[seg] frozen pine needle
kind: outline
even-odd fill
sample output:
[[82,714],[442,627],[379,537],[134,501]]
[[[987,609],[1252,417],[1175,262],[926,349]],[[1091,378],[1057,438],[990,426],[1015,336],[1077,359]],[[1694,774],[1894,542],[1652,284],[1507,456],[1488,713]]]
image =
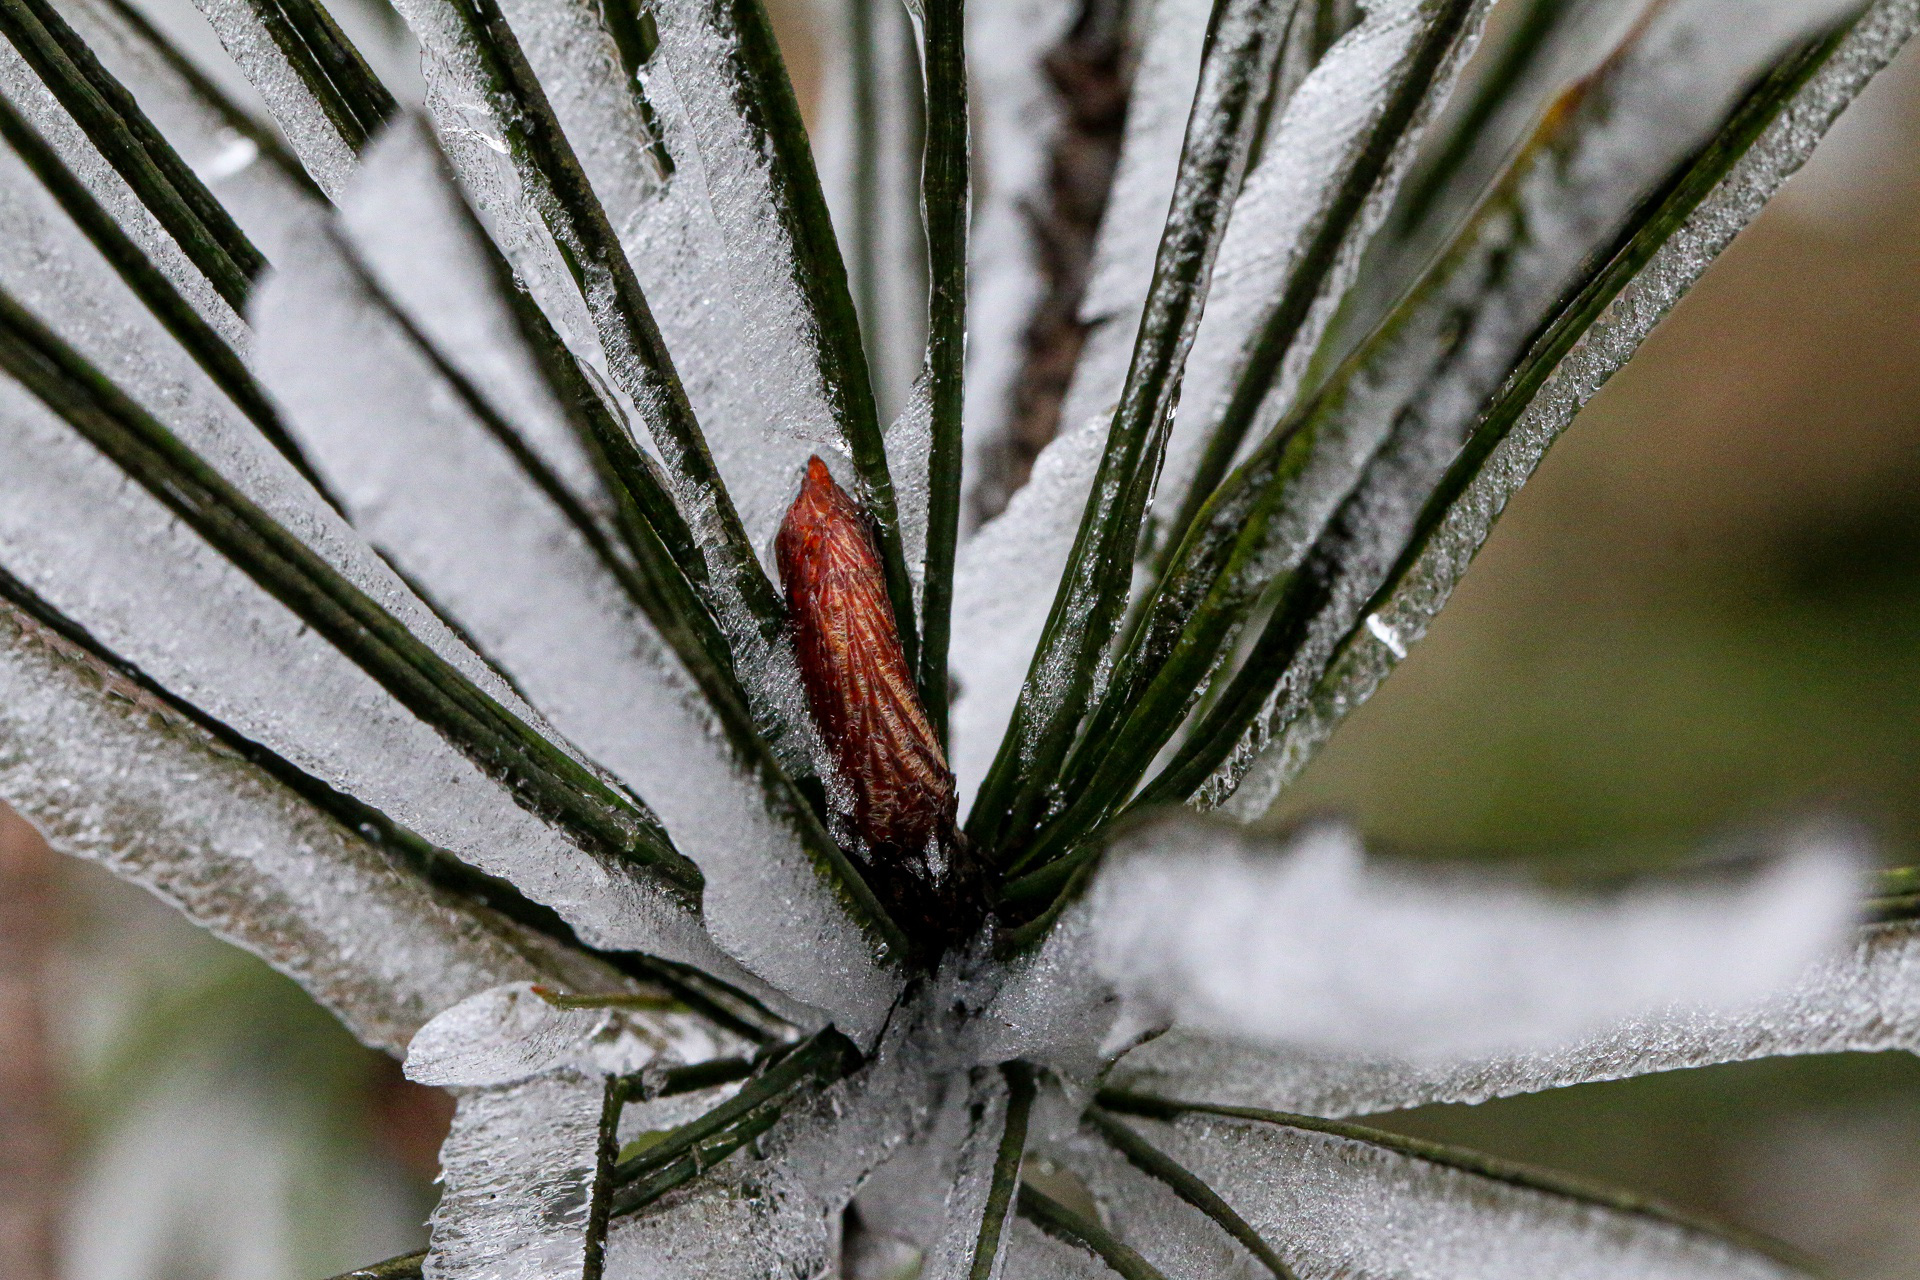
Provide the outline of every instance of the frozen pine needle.
[[[1920,0],[1155,0],[916,0],[895,11],[847,0],[818,127],[847,153],[819,166],[762,1],[395,0],[409,38],[363,57],[321,4],[198,3],[278,128],[254,120],[131,8],[0,1],[0,795],[66,852],[98,861],[291,976],[357,1035],[458,1096],[429,1250],[349,1274],[443,1280],[864,1280],[1535,1275],[1781,1280],[1798,1259],[1643,1200],[1337,1118],[1783,1054],[1920,1049],[1920,915],[1904,875],[1867,902],[1864,841],[1844,828],[1790,829],[1736,871],[1581,897],[1460,869],[1392,870],[1346,828],[1246,829],[1409,652],[1542,452],[1920,25]],[[1002,515],[962,537],[959,519],[1006,478],[980,465],[1041,444],[1015,433],[1063,420]],[[404,43],[424,52],[425,107],[415,115],[378,77]],[[1134,72],[1089,87],[1058,71],[1096,46]]]

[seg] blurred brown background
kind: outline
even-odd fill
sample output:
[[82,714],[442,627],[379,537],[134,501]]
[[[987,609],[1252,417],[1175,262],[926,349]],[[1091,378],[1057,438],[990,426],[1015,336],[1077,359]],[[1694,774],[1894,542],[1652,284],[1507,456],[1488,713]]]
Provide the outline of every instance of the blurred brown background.
[[[1433,634],[1289,795],[1287,813],[1340,809],[1406,856],[1516,860],[1555,874],[1658,864],[1725,833],[1814,810],[1859,816],[1881,834],[1891,862],[1920,859],[1920,300],[1920,63],[1912,52],[1852,109],[1821,153],[1574,426],[1509,513]],[[359,1049],[295,989],[248,958],[200,936],[144,895],[45,853],[20,824],[0,819],[0,1272],[24,1280],[307,1280],[412,1247],[421,1237],[445,1099],[402,1083],[391,1063]],[[1900,1055],[1765,1063],[1600,1086],[1473,1109],[1436,1108],[1384,1122],[1632,1186],[1791,1240],[1857,1280],[1920,1279],[1920,1062]],[[793,2],[779,11],[804,95],[816,84],[809,18]]]

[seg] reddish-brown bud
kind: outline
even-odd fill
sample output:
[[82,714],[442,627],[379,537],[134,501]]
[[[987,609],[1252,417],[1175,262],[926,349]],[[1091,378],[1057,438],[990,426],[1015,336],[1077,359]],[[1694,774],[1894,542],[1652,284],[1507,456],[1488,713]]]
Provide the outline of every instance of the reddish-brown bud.
[[903,653],[880,562],[859,509],[816,456],[778,535],[775,548],[801,674],[813,714],[852,794],[854,825],[874,855],[916,857],[943,829],[951,830],[955,797],[952,775],[922,707]]

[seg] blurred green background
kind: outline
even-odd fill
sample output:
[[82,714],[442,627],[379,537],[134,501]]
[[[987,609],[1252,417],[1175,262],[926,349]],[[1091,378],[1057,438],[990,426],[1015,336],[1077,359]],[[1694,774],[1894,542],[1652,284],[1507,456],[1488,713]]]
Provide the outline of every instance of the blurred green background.
[[[1512,507],[1434,632],[1285,799],[1282,815],[1343,811],[1380,843],[1410,857],[1516,860],[1554,874],[1662,863],[1727,834],[1812,812],[1859,817],[1883,839],[1889,862],[1920,859],[1920,281],[1920,60],[1911,52],[1854,106],[1823,150],[1575,424]],[[202,937],[142,894],[36,852],[18,825],[0,825],[0,898],[20,905],[48,884],[49,969],[0,978],[0,1243],[22,1280],[304,1280],[415,1246],[432,1199],[433,1151],[448,1114],[445,1097],[403,1083],[391,1063],[358,1048],[294,988],[245,956]],[[1792,1241],[1857,1280],[1920,1279],[1920,1061],[1893,1055],[1763,1063],[1596,1086],[1474,1108],[1433,1108],[1380,1122],[1624,1184]],[[780,11],[803,94],[815,83],[808,19],[793,0]],[[30,1262],[36,1237],[64,1263]]]

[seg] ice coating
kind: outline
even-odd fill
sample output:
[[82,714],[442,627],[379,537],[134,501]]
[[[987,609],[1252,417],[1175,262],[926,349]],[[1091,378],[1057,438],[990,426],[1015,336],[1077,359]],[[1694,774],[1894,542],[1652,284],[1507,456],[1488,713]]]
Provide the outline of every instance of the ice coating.
[[1028,208],[1046,202],[1050,148],[1060,123],[1061,105],[1043,67],[1044,56],[1069,30],[1079,8],[1066,0],[977,0],[966,7],[971,120],[973,214],[969,248],[969,317],[963,445],[965,458],[961,511],[964,528],[1004,503],[1003,482],[988,465],[1005,440],[1015,383],[1024,360],[1026,332],[1045,291],[1040,245]]
[[[763,557],[809,453],[822,447],[845,453],[836,428],[823,433],[806,413],[794,416],[791,384],[804,360],[787,331],[760,313],[764,300],[736,280],[730,243],[718,220],[696,128],[680,98],[669,60],[657,52],[629,90],[612,64],[613,48],[593,5],[513,8],[515,35],[535,72],[561,86],[552,103],[647,299],[716,466],[752,545]],[[545,178],[530,168],[521,171],[487,78],[455,8],[443,0],[401,0],[397,6],[421,42],[434,128],[463,187],[534,297],[572,347],[593,362],[647,430],[660,431],[658,394],[611,312],[604,281],[582,294],[557,249],[545,217],[553,196]],[[799,694],[789,664],[749,643],[739,657],[757,694],[793,707]],[[703,495],[682,493],[682,507],[703,546],[721,546],[719,515]],[[636,91],[650,108],[651,123],[609,146],[590,130],[636,107]],[[736,599],[723,598],[721,622],[739,643],[754,627]],[[641,142],[656,128],[673,169],[664,184]],[[711,557],[721,595],[732,592],[730,567]],[[843,481],[852,480],[843,458],[833,459]]]
[[[638,949],[666,948],[687,958],[707,954],[696,920],[628,868],[583,853],[542,822],[201,539],[17,385],[8,381],[0,393],[7,410],[0,432],[0,562],[50,603],[174,693],[337,788],[366,801],[424,837],[512,880],[596,937],[612,937]],[[221,414],[181,352],[151,334],[101,264],[61,253],[52,220],[27,218],[18,186],[0,194],[0,279],[162,413],[184,440],[512,711],[521,704],[420,603],[264,441]]]
[[[1078,1131],[1048,1146],[1049,1154],[1083,1181],[1101,1209],[1108,1225],[1170,1280],[1275,1280],[1274,1273],[1210,1216],[1181,1198],[1167,1185],[1138,1169],[1089,1123]],[[1303,1259],[1295,1258],[1301,1277],[1313,1277],[1319,1273]],[[1118,1122],[1136,1131],[1140,1126],[1129,1116]]]
[[[368,146],[353,182],[339,194],[340,220],[367,270],[408,319],[516,427],[543,462],[579,496],[597,495],[598,481],[533,353],[526,347],[486,234],[466,207],[424,122],[409,114],[396,121]],[[311,252],[305,239],[289,251]]]
[[924,590],[929,492],[929,461],[932,443],[932,404],[928,378],[924,370],[913,380],[904,405],[885,432],[884,440],[890,465],[895,475],[896,496],[903,548],[914,594],[915,615],[919,614]]
[[[1162,230],[1168,220],[1186,130],[1194,107],[1203,47],[1212,6],[1204,0],[1160,0],[1152,6],[1145,42],[1130,98],[1121,154],[1095,246],[1088,287],[1080,305],[1080,319],[1091,326],[1059,414],[1062,427],[1093,417],[1110,417],[1123,388],[1151,281]],[[1087,497],[1084,484],[1074,508]]]
[[1515,427],[1493,450],[1472,480],[1409,559],[1408,568],[1384,588],[1386,597],[1370,615],[1368,628],[1349,639],[1284,731],[1259,756],[1233,794],[1226,811],[1242,818],[1262,814],[1343,719],[1369,698],[1442,607],[1513,494],[1526,482],[1552,442],[1789,176],[1802,165],[1841,111],[1920,26],[1920,6],[1899,0],[1872,6],[1831,59],[1599,318],[1542,386]]
[[854,1036],[870,1035],[893,999],[899,980],[812,856],[807,841],[825,839],[726,734],[673,653],[580,532],[367,289],[338,239],[318,233],[260,291],[253,309],[262,378],[283,404],[295,433],[363,530],[453,615],[568,737],[636,789],[706,878],[702,914],[715,941],[750,970],[804,1003],[828,1011]]
[[1233,712],[1263,695],[1224,764],[1195,793],[1203,806],[1221,802],[1267,741],[1291,718],[1309,683],[1399,555],[1426,498],[1543,321],[1579,281],[1590,254],[1611,247],[1633,210],[1713,133],[1754,79],[1794,41],[1834,17],[1834,9],[1787,2],[1745,8],[1738,30],[1707,36],[1725,25],[1714,0],[1665,5],[1598,77],[1569,92],[1455,245],[1418,290],[1306,407],[1265,441],[1228,483],[1261,491],[1268,511],[1240,531],[1197,526],[1195,540],[1237,536],[1247,569],[1235,589],[1250,592],[1317,554],[1310,621],[1284,620],[1305,637],[1289,641],[1288,673],[1259,691],[1235,695]]
[[704,1019],[670,1008],[569,1007],[560,1003],[566,993],[529,982],[515,982],[479,992],[433,1016],[409,1042],[405,1063],[406,1077],[419,1083],[440,1086],[503,1086],[567,1068],[591,1075],[627,1075],[653,1064],[669,1066],[720,1056],[723,1040]]
[[[1193,106],[1211,7],[1207,0],[1157,0],[1152,4],[1127,111],[1125,135],[1081,308],[1082,321],[1110,325],[1117,317],[1131,317],[1122,323],[1129,346],[1151,282],[1155,256],[1172,200],[1181,152]],[[1102,393],[1106,401],[1116,398],[1121,388],[1117,380]]]
[[1417,1061],[1323,1053],[1278,1053],[1177,1028],[1133,1050],[1118,1063],[1111,1079],[1119,1086],[1176,1098],[1195,1098],[1328,1116],[1352,1115],[1446,1102],[1468,1103],[1571,1085],[1773,1056],[1897,1050],[1920,1053],[1920,926],[1904,923],[1868,927],[1848,951],[1819,965],[1775,998],[1750,1009],[1715,1015],[1675,1009],[1648,1014],[1532,1053]]
[[504,981],[546,981],[591,988],[618,984],[617,976],[577,952],[561,949],[487,911],[434,891],[163,701],[16,608],[0,601],[0,798],[36,825],[56,849],[100,864],[168,902],[203,928],[257,955],[297,982],[367,1044],[396,1053],[438,1009]]
[[231,405],[10,152],[0,155],[0,285],[141,404],[227,479],[510,713],[540,729],[538,716],[419,600],[368,543],[345,522],[252,426],[241,421]]
[[920,1255],[919,1280],[969,1280],[987,1201],[998,1147],[1006,1120],[1007,1089],[1000,1072],[980,1067],[968,1073],[955,1072],[943,1081],[944,1091],[926,1128],[902,1147],[863,1184],[855,1202],[863,1226],[878,1237],[908,1244]]
[[601,1077],[562,1071],[500,1088],[461,1090],[451,1130],[441,1149],[441,1198],[431,1220],[431,1248],[423,1271],[428,1280],[559,1280],[580,1275],[584,1257],[589,1192],[595,1161],[605,1084]]
[[934,1051],[937,1044],[911,1018],[896,1019],[868,1062],[857,1074],[792,1103],[778,1123],[752,1146],[717,1165],[698,1182],[614,1223],[608,1240],[606,1280],[653,1280],[662,1276],[698,1276],[705,1280],[763,1280],[770,1275],[825,1276],[838,1274],[842,1213],[862,1181],[925,1125],[940,1096],[940,1071],[947,1066]]
[[[653,9],[660,35],[659,58],[668,72],[704,175],[705,193],[723,249],[710,266],[736,304],[735,325],[726,335],[727,342],[754,354],[755,364],[733,363],[733,371],[752,387],[755,433],[729,446],[711,438],[717,461],[728,456],[734,469],[723,468],[751,540],[757,548],[782,512],[763,506],[765,489],[791,483],[810,447],[846,454],[846,415],[857,412],[848,383],[855,372],[839,368],[807,282],[827,266],[803,262],[786,206],[792,201],[776,192],[771,142],[744,65],[743,36],[726,7],[697,0],[664,0]],[[758,475],[736,488],[735,476],[750,463]],[[796,167],[788,176],[795,182],[811,180]],[[628,250],[637,260],[647,254],[643,245]],[[664,298],[654,304],[658,313],[671,310]]]
[[1133,1022],[1169,1021],[1196,1031],[1289,1048],[1432,1060],[1561,1044],[1619,1021],[1670,1006],[1717,1011],[1743,1008],[1788,986],[1846,935],[1864,859],[1852,843],[1810,833],[1789,840],[1768,868],[1733,886],[1647,886],[1596,900],[1558,896],[1490,876],[1453,875],[1446,880],[1364,864],[1360,842],[1344,827],[1311,827],[1287,843],[1237,835],[1235,828],[1176,817],[1129,836],[1110,850],[1085,901],[1092,964],[1126,999]]
[[[1365,151],[1381,131],[1390,101],[1415,72],[1423,45],[1450,15],[1432,0],[1385,0],[1367,7],[1361,24],[1337,42],[1275,116],[1262,158],[1241,191],[1215,269],[1206,311],[1185,369],[1180,413],[1171,432],[1155,505],[1169,513],[1179,510],[1205,445],[1259,332],[1334,212],[1344,184],[1365,159]],[[1342,238],[1336,256],[1247,437],[1260,440],[1291,404],[1308,363],[1359,269],[1361,254],[1381,225],[1438,104],[1445,101],[1476,42],[1489,4],[1481,3],[1465,18],[1464,35],[1453,40],[1430,89],[1392,148],[1391,157]]]
[[485,70],[454,5],[442,0],[401,0],[394,6],[420,43],[426,105],[438,140],[463,190],[524,286],[567,343],[609,378],[610,387],[617,387],[583,295],[571,276],[539,211],[543,189],[537,178],[519,173],[507,139],[509,129],[492,97]]
[[1103,414],[1056,438],[1038,457],[1030,479],[1004,511],[960,547],[955,574],[951,664],[956,690],[952,713],[950,758],[959,790],[959,811],[964,817],[995,758],[1029,670],[1057,585],[1073,544],[1089,486],[1100,461],[1109,423]]
[[[1806,1274],[1797,1267],[1651,1210],[1636,1211],[1551,1192],[1419,1158],[1366,1142],[1258,1122],[1189,1115],[1170,1125],[1128,1117],[1125,1122],[1216,1190],[1301,1276],[1377,1280],[1408,1276],[1537,1277],[1546,1273],[1572,1280],[1781,1280]],[[1156,1263],[1154,1231],[1163,1228],[1172,1212],[1147,1199],[1153,1189],[1122,1173],[1109,1205],[1118,1231]],[[1168,1280],[1215,1274],[1174,1266]]]
[[305,168],[322,190],[331,195],[341,187],[354,169],[355,148],[301,77],[265,25],[260,10],[246,0],[195,0],[195,5],[208,20],[226,51],[259,93]]
[[[224,341],[243,354],[248,343],[244,324],[103,156],[10,43],[0,42],[0,90],[34,131],[45,140],[118,225]],[[34,183],[10,152],[7,180],[10,184]]]
[[1001,1267],[997,1274],[998,1280],[1109,1280],[1114,1273],[1091,1253],[1075,1244],[1055,1238],[1024,1218],[1017,1217],[1008,1223],[1006,1248]]
[[[1387,309],[1400,298],[1470,214],[1557,91],[1593,71],[1626,38],[1656,0],[1583,0],[1533,10],[1544,28],[1512,23],[1488,30],[1488,46],[1479,50],[1455,93],[1438,116],[1394,208],[1372,243],[1340,313],[1328,326],[1327,349],[1320,353],[1319,368],[1329,368],[1377,325]],[[1455,166],[1445,175],[1436,166],[1444,158]],[[1481,96],[1496,89],[1497,102],[1485,102]]]
[[150,37],[101,0],[63,7],[62,14],[108,69],[134,95],[141,108],[271,263],[288,228],[309,217],[316,202],[288,153],[270,154],[252,137],[235,129],[220,107],[170,65]]

